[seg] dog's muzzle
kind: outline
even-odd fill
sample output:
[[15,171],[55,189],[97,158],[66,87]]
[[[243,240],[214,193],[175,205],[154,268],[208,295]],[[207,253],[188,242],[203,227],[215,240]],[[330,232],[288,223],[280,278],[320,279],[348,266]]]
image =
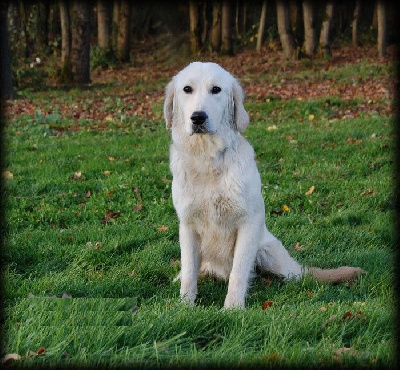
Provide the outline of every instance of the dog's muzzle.
[[208,118],[207,114],[203,111],[194,111],[190,118],[192,122],[192,133],[207,133],[208,129],[207,131],[206,121]]

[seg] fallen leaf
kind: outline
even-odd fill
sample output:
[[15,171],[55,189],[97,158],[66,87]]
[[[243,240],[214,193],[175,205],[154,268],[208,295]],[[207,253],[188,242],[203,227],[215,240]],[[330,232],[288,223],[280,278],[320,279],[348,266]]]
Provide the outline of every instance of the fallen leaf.
[[371,189],[369,189],[359,195],[362,197],[369,196],[371,196],[377,194],[375,193],[377,192]]
[[314,184],[313,187],[312,185],[306,193],[304,194],[307,195],[307,196],[312,194],[314,192],[315,188]]
[[264,310],[273,305],[274,302],[272,301],[265,301],[262,305],[262,310]]
[[323,312],[326,312],[327,311],[327,307],[323,306],[319,309]]
[[310,114],[308,117],[308,119],[309,121],[313,121],[315,117],[313,114]]
[[359,144],[363,141],[362,139],[358,139],[350,137],[349,136],[346,140],[347,142],[355,144]]
[[46,350],[46,348],[44,347],[39,347],[37,351],[37,355],[39,355],[43,354]]
[[342,316],[341,320],[343,321],[349,319],[353,317],[353,313],[350,311],[346,311],[344,315]]
[[106,176],[109,176],[111,173],[111,171],[106,170],[104,172],[103,170],[103,174]]
[[80,171],[78,171],[74,173],[73,178],[76,179],[80,179],[82,176],[82,172]]
[[4,171],[3,174],[3,178],[7,180],[9,180],[13,179],[13,173],[9,171]]
[[115,161],[115,157],[111,156],[109,156],[108,159],[110,161]]
[[162,182],[166,184],[168,184],[172,183],[172,180],[170,179],[162,178]]
[[103,216],[101,220],[104,224],[110,221],[115,218],[119,217],[121,213],[120,211],[114,212],[111,210],[107,210],[104,217]]
[[273,126],[268,126],[267,129],[269,131],[276,130],[279,128],[275,125],[271,125]]
[[137,212],[138,212],[142,211],[143,207],[143,205],[141,204],[137,204],[137,205],[133,207],[133,210]]
[[293,247],[295,250],[302,251],[306,248],[297,241]]
[[157,228],[157,231],[162,232],[164,232],[168,230],[169,229],[168,226],[162,225],[162,226]]
[[343,355],[341,354],[349,352],[351,348],[349,347],[342,347],[340,348],[336,350],[335,349],[335,354],[338,355]]
[[90,190],[88,191],[87,191],[85,196],[87,197],[85,198],[90,198],[92,194]]

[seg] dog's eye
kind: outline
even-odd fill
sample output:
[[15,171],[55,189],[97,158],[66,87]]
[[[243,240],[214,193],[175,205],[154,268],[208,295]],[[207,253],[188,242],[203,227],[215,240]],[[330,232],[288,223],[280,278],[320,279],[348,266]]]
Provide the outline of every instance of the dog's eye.
[[217,86],[214,86],[211,91],[212,94],[217,94],[221,92],[221,88]]
[[189,94],[192,93],[193,90],[191,86],[185,86],[183,89],[185,93]]

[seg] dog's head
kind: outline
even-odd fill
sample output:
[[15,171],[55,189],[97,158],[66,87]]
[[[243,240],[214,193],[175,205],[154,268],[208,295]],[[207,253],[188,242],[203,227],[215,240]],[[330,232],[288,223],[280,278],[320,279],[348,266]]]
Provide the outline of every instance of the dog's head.
[[244,93],[238,81],[229,73],[216,63],[193,62],[177,74],[166,87],[166,93],[164,105],[164,113],[167,129],[177,129],[189,136],[196,134],[214,134],[219,133],[223,134],[226,129],[233,129],[241,132],[245,130],[249,123],[249,117],[243,106]]

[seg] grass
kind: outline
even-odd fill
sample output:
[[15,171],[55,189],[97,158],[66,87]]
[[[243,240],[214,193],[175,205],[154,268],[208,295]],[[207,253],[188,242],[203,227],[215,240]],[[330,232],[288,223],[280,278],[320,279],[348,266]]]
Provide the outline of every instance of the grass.
[[[203,365],[246,366],[304,365],[311,367],[335,365],[364,366],[394,366],[394,299],[393,295],[394,205],[392,190],[393,117],[384,110],[365,110],[352,117],[338,117],[335,110],[356,108],[365,101],[335,97],[316,99],[261,102],[250,98],[246,106],[253,116],[251,125],[245,134],[254,147],[262,180],[269,229],[283,241],[292,255],[303,263],[323,267],[350,265],[363,267],[368,274],[349,284],[329,285],[306,278],[299,282],[283,282],[274,276],[257,277],[248,292],[246,310],[221,310],[227,287],[227,283],[208,278],[199,281],[199,297],[196,307],[190,308],[178,303],[179,285],[171,283],[179,270],[178,224],[171,201],[168,161],[169,136],[160,120],[124,114],[125,107],[116,86],[108,85],[104,91],[55,91],[29,93],[28,99],[37,108],[34,114],[22,113],[11,117],[6,128],[7,148],[6,169],[14,175],[7,181],[6,238],[4,275],[5,311],[3,354],[16,353],[25,357],[17,363],[34,366],[111,365],[194,367]],[[79,101],[87,109],[94,109],[93,94],[106,101],[102,109],[118,115],[101,129],[95,129],[94,121],[62,115],[54,102],[72,104]],[[163,90],[164,76],[147,84],[154,90]],[[347,79],[348,73],[339,66],[332,71],[332,77]],[[154,101],[154,116],[161,115],[162,101]],[[387,67],[375,68],[375,78],[387,74]],[[273,301],[272,306],[262,310],[264,301]],[[130,86],[122,84],[117,88],[127,92]],[[312,194],[305,195],[312,185],[316,188]],[[65,292],[70,297],[60,298]]]

